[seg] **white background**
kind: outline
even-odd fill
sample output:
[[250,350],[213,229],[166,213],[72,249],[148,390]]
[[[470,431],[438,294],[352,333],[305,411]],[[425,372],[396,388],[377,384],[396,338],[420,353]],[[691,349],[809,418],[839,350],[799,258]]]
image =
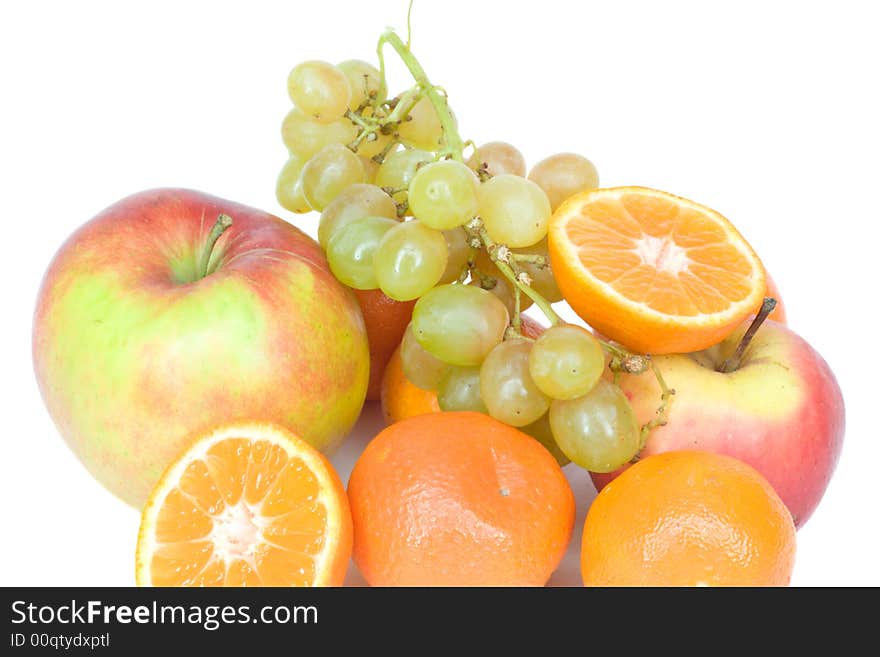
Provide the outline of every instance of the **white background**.
[[[597,164],[604,185],[637,184],[657,187],[703,202],[727,215],[749,239],[780,286],[792,326],[822,353],[838,377],[847,405],[847,434],[840,465],[821,505],[799,535],[794,585],[880,585],[877,475],[880,435],[873,411],[877,409],[878,157],[878,44],[868,2],[626,2],[417,0],[413,16],[413,47],[433,79],[447,89],[465,138],[510,140],[533,162],[561,149],[582,152]],[[30,360],[31,318],[39,280],[54,252],[69,233],[108,204],[138,190],[163,185],[186,186],[274,211],[314,235],[316,215],[294,217],[276,205],[273,182],[286,157],[278,129],[287,108],[286,75],[301,59],[373,59],[376,39],[386,24],[405,29],[406,0],[294,2],[153,2],[145,3],[3,3],[0,13],[0,189],[2,237],[2,407],[0,585],[131,585],[139,514],[98,486],[60,439],[39,398]],[[336,460],[345,479],[355,454],[381,424],[373,407]],[[579,504],[574,544],[593,488],[569,466]],[[575,550],[554,582],[577,582]]]

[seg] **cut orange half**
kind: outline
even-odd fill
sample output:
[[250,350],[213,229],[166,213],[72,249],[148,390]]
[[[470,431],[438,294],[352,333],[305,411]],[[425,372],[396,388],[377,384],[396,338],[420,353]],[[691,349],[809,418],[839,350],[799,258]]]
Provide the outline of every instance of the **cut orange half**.
[[718,343],[759,305],[766,289],[765,271],[755,252],[729,221],[710,208],[664,192],[638,186],[590,190],[571,197],[558,208],[551,219],[548,240],[552,268],[562,294],[574,311],[597,331],[637,352],[659,354],[697,351]]
[[196,440],[182,456],[166,470],[143,511],[136,556],[136,582],[145,586],[337,586],[343,583],[352,548],[351,518],[344,487],[329,462],[310,445],[283,428],[261,424],[240,424],[222,427]]

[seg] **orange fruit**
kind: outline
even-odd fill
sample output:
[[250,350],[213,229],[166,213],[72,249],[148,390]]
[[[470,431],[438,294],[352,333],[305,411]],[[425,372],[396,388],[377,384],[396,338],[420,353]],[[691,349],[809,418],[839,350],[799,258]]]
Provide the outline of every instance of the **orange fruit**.
[[136,554],[136,584],[152,586],[341,586],[351,554],[352,536],[351,517],[343,485],[326,458],[302,439],[275,425],[247,423],[224,426],[202,436],[165,471],[143,510]]
[[584,584],[590,586],[783,586],[789,584],[795,556],[795,527],[790,513],[766,479],[751,466],[729,456],[698,451],[677,451],[654,455],[639,461],[602,489],[589,509],[583,530],[581,564]]
[[370,442],[354,466],[348,489],[354,527],[354,559],[367,581],[373,586],[543,586],[561,560],[570,539],[575,513],[574,496],[556,460],[533,438],[486,415],[472,412],[446,412],[412,417],[387,427]]
[[658,354],[688,352],[704,349],[719,342],[759,306],[766,288],[765,271],[756,254],[729,221],[711,209],[661,191],[637,187],[622,187],[591,190],[571,196],[551,217],[548,242],[552,268],[561,292],[574,311],[597,331],[638,352]]
[[[382,380],[380,396],[383,414],[386,424],[392,424],[408,417],[441,411],[438,401],[436,391],[429,391],[421,389],[410,382],[403,372],[399,346],[394,351],[385,368]],[[522,315],[522,322],[521,329],[524,335],[535,339],[544,331],[544,327],[537,321],[526,315]]]
[[392,354],[401,341],[406,328],[410,321],[415,301],[402,302],[391,299],[378,289],[372,290],[353,290],[360,306],[367,332],[370,356],[370,376],[366,400],[376,400],[380,398],[382,379],[385,368]]
[[410,417],[427,413],[440,412],[436,391],[422,390],[409,381],[403,372],[399,346],[394,351],[385,368],[382,380],[380,397],[383,414],[386,424],[391,424]]

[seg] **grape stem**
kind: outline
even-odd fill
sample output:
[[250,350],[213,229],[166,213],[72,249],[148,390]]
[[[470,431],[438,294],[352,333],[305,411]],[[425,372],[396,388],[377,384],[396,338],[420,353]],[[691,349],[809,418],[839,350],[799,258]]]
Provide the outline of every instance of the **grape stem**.
[[396,187],[398,188],[390,187],[382,187],[381,189],[388,195],[393,198],[396,194],[408,191],[408,187]]
[[539,267],[545,267],[548,265],[547,258],[538,254],[520,254],[511,252],[510,257],[513,260],[517,262],[523,262],[533,264]]
[[668,421],[669,410],[672,398],[676,391],[668,387],[660,370],[652,359],[648,356],[643,357],[648,359],[649,365],[656,379],[661,391],[661,402],[654,417],[640,428],[640,442],[639,451],[634,458],[633,462],[637,461],[640,453],[644,448],[652,430],[659,426],[664,426]]
[[347,109],[344,116],[367,132],[371,132],[375,130],[376,126],[369,123],[363,118],[361,114]]
[[515,330],[519,333],[521,330],[521,291],[519,286],[514,286],[514,302],[515,310],[512,325]]
[[[639,375],[651,370],[661,391],[661,401],[654,418],[640,427],[640,443],[639,452],[643,449],[652,430],[667,423],[670,403],[675,390],[668,387],[660,369],[650,355],[635,354],[616,344],[603,339],[598,336],[594,336],[604,349],[610,353],[612,357],[609,367],[614,375],[614,383],[619,384],[619,376],[623,373]],[[637,454],[633,461],[639,459]]]
[[352,143],[348,145],[348,148],[356,153],[359,147],[363,142],[367,140],[370,135],[374,134],[374,131],[366,129],[363,129],[358,135]]
[[[530,298],[540,309],[553,326],[563,322],[552,308],[551,304],[528,284],[524,283],[520,276],[521,272],[515,263],[510,263],[509,259],[510,251],[506,246],[495,243],[488,234],[478,216],[464,226],[469,235],[477,235],[493,262],[514,287],[516,291],[523,293]],[[505,255],[499,257],[499,252]]]
[[387,83],[385,79],[385,71],[383,49],[386,44],[390,45],[397,53],[419,86],[434,108],[442,128],[444,145],[443,154],[459,161],[463,161],[463,152],[464,146],[446,102],[437,89],[430,81],[421,65],[408,47],[393,30],[388,30],[382,34],[378,42],[377,51],[380,63],[381,80],[380,85],[380,99],[387,94]]
[[[359,128],[359,132],[355,140],[347,147],[356,153],[358,147],[372,135],[379,133],[390,134],[392,127],[397,125],[407,117],[415,105],[422,97],[421,89],[418,84],[386,104],[392,110],[386,116],[383,111],[376,111],[375,106],[371,116],[364,116],[362,112],[347,110],[344,116]],[[389,150],[398,144],[399,140],[395,139],[382,151],[382,160]]]
[[612,357],[612,370],[633,374],[640,374],[646,371],[650,367],[649,357],[635,354],[616,344],[608,341],[598,336],[594,336],[602,346]]
[[399,143],[399,141],[392,139],[381,152],[371,158],[374,161],[379,164],[382,164],[388,155]]
[[411,16],[414,2],[411,0],[410,1],[408,6],[406,24],[407,22],[407,34],[406,47],[410,49],[412,37],[411,20]]
[[233,222],[232,218],[228,215],[220,213],[209,234],[201,255],[199,267],[200,278],[205,278],[209,273],[211,259],[215,245],[222,234],[231,226]]
[[416,85],[410,89],[399,97],[393,109],[387,119],[387,123],[398,123],[406,119],[413,108],[422,97],[420,85]]

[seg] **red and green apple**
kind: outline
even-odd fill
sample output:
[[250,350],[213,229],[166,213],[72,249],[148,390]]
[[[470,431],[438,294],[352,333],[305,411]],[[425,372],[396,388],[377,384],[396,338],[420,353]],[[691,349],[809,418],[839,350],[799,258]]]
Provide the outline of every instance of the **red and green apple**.
[[353,295],[333,278],[319,245],[295,227],[265,212],[190,190],[162,189],[135,194],[109,207],[74,233],[59,250],[46,273],[38,297],[33,328],[33,355],[40,392],[61,434],[90,472],[106,487],[129,504],[142,505],[163,470],[185,446],[189,436],[221,423],[246,419],[277,423],[292,429],[319,449],[330,449],[350,430],[363,405],[369,373],[369,357],[364,323]]

